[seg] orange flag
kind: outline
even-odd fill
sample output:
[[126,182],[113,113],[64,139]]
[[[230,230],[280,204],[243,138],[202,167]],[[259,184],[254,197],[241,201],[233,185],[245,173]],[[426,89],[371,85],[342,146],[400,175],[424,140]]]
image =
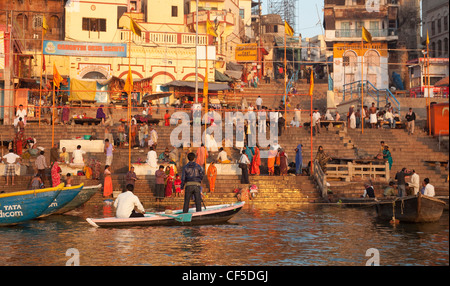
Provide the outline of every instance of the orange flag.
[[310,96],[314,95],[313,94],[314,84],[314,71],[311,70],[310,82],[309,95]]
[[64,80],[60,74],[59,73],[54,63],[53,65],[53,82],[54,86],[57,86],[55,87],[60,88],[60,83]]
[[124,91],[128,93],[128,95],[129,93],[130,95],[133,90],[133,86],[132,73],[130,67],[128,73],[125,83],[124,90]]

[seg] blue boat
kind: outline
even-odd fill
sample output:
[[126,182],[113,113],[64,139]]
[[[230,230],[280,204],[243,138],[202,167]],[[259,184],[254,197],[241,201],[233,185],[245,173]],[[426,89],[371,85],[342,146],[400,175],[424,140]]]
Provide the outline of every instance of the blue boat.
[[41,215],[60,193],[64,185],[65,184],[61,184],[56,187],[41,189],[4,193],[0,194],[0,226],[12,225],[33,219]]
[[76,186],[64,187],[62,189],[60,193],[48,207],[39,217],[40,218],[50,215],[56,212],[73,200],[80,192],[83,189],[84,183],[81,184]]
[[80,192],[73,200],[57,211],[53,214],[63,214],[70,211],[75,209],[87,202],[87,201],[91,199],[91,197],[98,193],[102,186],[102,184],[97,184],[99,185],[89,186],[84,186],[82,190]]

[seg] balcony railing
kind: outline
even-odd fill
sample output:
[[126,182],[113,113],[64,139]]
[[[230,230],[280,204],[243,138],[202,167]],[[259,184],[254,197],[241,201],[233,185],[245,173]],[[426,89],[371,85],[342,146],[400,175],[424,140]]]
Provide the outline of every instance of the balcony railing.
[[[120,36],[120,40],[125,43],[129,41],[129,36],[131,36],[131,41],[139,45],[146,45],[153,46],[151,45],[164,46],[176,46],[180,45],[184,47],[195,47],[195,34],[191,33],[180,33],[158,32],[154,32],[142,31],[141,37],[137,36],[133,33],[130,33],[129,30],[122,30]],[[199,35],[199,45],[207,45],[207,35]]]
[[[228,25],[235,25],[235,15],[232,13],[226,11],[216,10],[208,10],[206,11],[199,11],[198,14],[198,19],[199,23],[204,23],[209,19],[212,23],[216,19],[220,22],[224,22]],[[186,16],[186,21],[187,25],[194,25],[196,22],[196,17],[195,12],[187,15]]]
[[[351,29],[337,29],[339,30],[335,30],[335,37],[338,38],[361,38],[362,36],[362,29],[355,30]],[[397,36],[397,29],[393,28],[388,28],[390,29],[368,29],[372,37],[382,37]]]

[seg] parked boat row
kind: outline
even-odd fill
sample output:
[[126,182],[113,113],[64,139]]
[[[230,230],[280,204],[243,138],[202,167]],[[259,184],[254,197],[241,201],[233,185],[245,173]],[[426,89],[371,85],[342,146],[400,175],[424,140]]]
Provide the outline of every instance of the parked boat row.
[[76,186],[64,187],[63,183],[55,187],[32,190],[4,193],[0,194],[0,226],[12,225],[24,222],[32,219],[44,217],[53,214],[62,214],[78,207],[86,202],[100,189],[102,185],[91,186],[85,187],[83,183]]
[[339,203],[347,207],[376,207],[377,217],[382,220],[397,220],[401,222],[408,222],[417,223],[438,221],[442,215],[444,209],[448,209],[448,197],[430,197],[418,193],[418,195],[414,195],[402,197],[372,198],[340,198]]

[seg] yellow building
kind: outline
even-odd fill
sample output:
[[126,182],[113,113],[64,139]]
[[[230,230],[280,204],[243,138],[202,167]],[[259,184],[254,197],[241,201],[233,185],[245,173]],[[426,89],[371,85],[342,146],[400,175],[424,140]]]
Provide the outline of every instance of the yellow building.
[[[114,76],[125,80],[130,65],[134,81],[141,79],[151,79],[152,92],[158,92],[161,85],[176,80],[195,81],[196,33],[196,0],[94,0],[92,1],[69,1],[65,8],[65,42],[53,42],[50,47],[44,46],[48,51],[59,50],[53,54],[45,53],[46,66],[51,67],[54,62],[61,75],[70,77],[70,79],[87,80],[109,79]],[[250,18],[251,0],[216,0],[199,2],[198,24],[199,46],[212,45],[216,46],[215,61],[208,62],[208,81],[214,82],[214,68],[225,69],[225,63],[234,59],[235,46],[241,43],[244,26],[245,17]],[[134,19],[142,32],[140,37],[129,31],[130,17]],[[206,23],[208,19],[216,26],[217,38],[206,34]],[[198,60],[199,81],[203,81],[206,71],[204,60]],[[127,53],[109,53],[105,50],[119,49],[116,45],[125,45]],[[66,47],[67,42],[76,46]],[[60,46],[67,49],[58,50]],[[36,69],[35,74],[40,74]]]

